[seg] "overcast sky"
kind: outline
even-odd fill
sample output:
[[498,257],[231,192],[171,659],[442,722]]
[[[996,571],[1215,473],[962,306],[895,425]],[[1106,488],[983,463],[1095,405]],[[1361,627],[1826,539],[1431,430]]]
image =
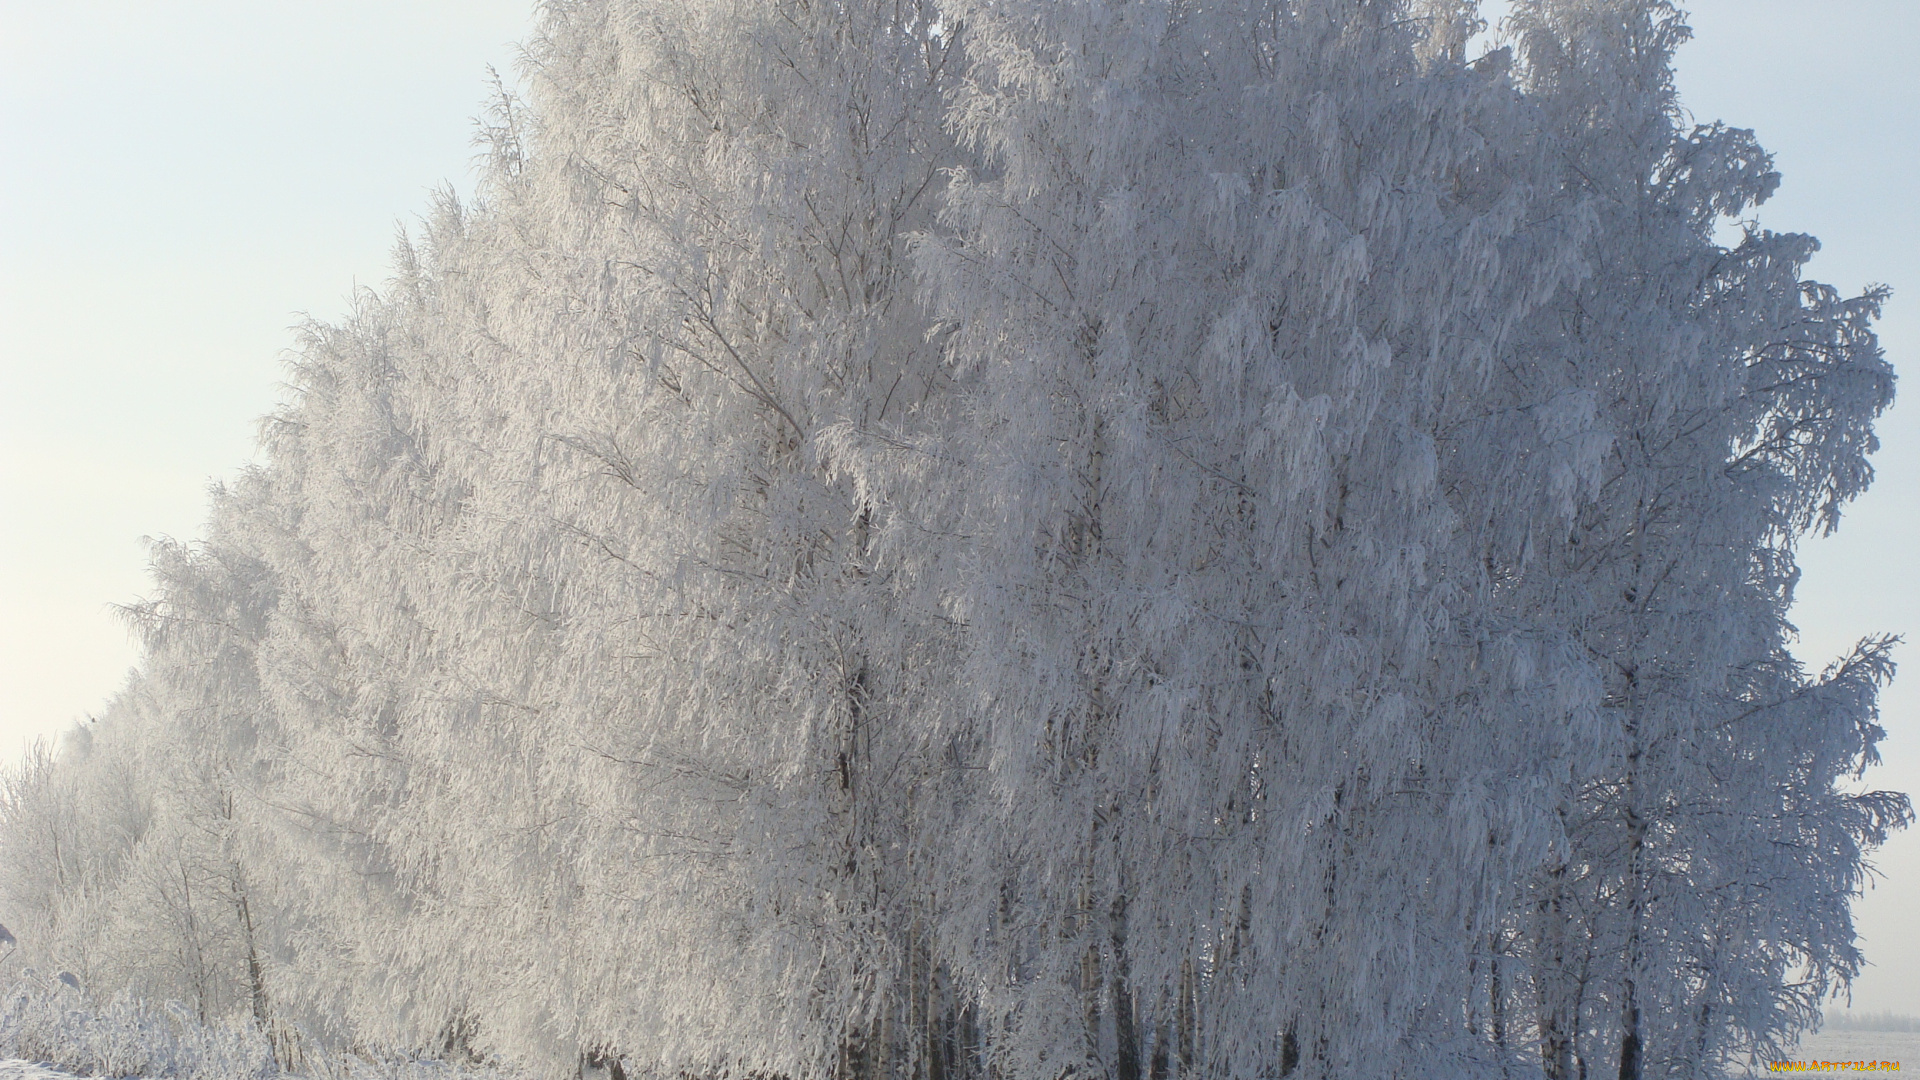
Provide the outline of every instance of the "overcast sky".
[[[338,319],[356,288],[382,285],[397,223],[410,222],[439,184],[470,191],[473,119],[486,98],[489,63],[508,77],[531,16],[528,0],[331,0],[324,4],[261,4],[252,0],[0,0],[0,759],[98,709],[137,658],[109,608],[146,592],[142,536],[199,536],[209,481],[231,475],[253,457],[254,421],[277,400],[281,355],[301,318]],[[1689,6],[1698,37],[1679,54],[1679,85],[1694,116],[1757,129],[1786,179],[1759,219],[1771,229],[1812,232],[1825,243],[1811,274],[1851,292],[1878,281],[1897,290],[1880,333],[1903,375],[1920,375],[1920,223],[1914,195],[1920,151],[1920,2],[1905,0],[1699,0]],[[1868,631],[1920,632],[1920,581],[1911,538],[1920,535],[1920,378],[1908,379],[1904,400],[1882,424],[1876,488],[1849,513],[1838,537],[1809,545],[1796,613],[1803,660],[1819,665]],[[1856,1009],[1920,1011],[1920,835],[1905,834],[1879,855],[1885,876],[1856,909],[1871,969],[1855,986]],[[1868,774],[1869,785],[1913,791],[1920,773],[1920,648],[1903,649],[1910,671],[1885,698],[1886,765]]]

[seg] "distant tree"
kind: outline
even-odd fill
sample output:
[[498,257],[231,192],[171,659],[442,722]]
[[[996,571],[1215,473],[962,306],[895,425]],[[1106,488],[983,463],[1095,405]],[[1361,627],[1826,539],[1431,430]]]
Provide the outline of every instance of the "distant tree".
[[1834,1030],[1849,1031],[1920,1032],[1920,1017],[1894,1013],[1890,1011],[1857,1013],[1834,1010],[1826,1016],[1826,1026]]
[[254,651],[272,606],[272,588],[257,560],[209,544],[196,549],[164,540],[150,548],[159,599],[128,610],[145,641],[145,665],[101,717],[70,735],[57,756],[42,746],[14,778],[6,814],[5,903],[23,916],[26,955],[49,967],[71,966],[78,984],[186,1003],[204,1023],[240,1011],[266,1027],[273,1019],[266,974],[275,922],[272,897],[258,890],[279,872],[261,843],[260,790],[270,782]]

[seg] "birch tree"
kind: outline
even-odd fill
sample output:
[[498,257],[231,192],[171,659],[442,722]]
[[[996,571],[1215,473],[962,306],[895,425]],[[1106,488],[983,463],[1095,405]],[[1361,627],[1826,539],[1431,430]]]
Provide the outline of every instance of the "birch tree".
[[[1550,3],[1520,4],[1513,25],[1525,62],[1524,81],[1564,138],[1568,187],[1592,198],[1608,241],[1594,248],[1592,274],[1528,344],[1542,367],[1580,371],[1614,434],[1598,499],[1539,547],[1556,582],[1591,607],[1566,611],[1604,680],[1609,756],[1601,770],[1575,779],[1578,796],[1568,805],[1569,859],[1553,863],[1538,893],[1544,929],[1539,1001],[1545,1071],[1556,1078],[1601,1061],[1620,1075],[1714,1075],[1725,1059],[1763,1048],[1815,1020],[1822,995],[1857,969],[1843,900],[1859,887],[1859,850],[1909,818],[1904,797],[1836,791],[1874,758],[1873,688],[1890,675],[1885,641],[1870,640],[1820,678],[1808,678],[1789,654],[1794,544],[1809,529],[1832,530],[1842,505],[1870,480],[1871,422],[1891,402],[1892,376],[1869,327],[1885,292],[1850,299],[1799,277],[1813,241],[1752,228],[1730,251],[1712,242],[1714,222],[1743,214],[1778,185],[1768,156],[1745,130],[1682,124],[1671,81],[1672,51],[1689,33],[1670,4]],[[1568,928],[1574,887],[1587,890],[1587,922]],[[1587,936],[1577,968],[1563,941]]]
[[[955,181],[947,213],[952,237],[928,254],[968,387],[968,428],[949,446],[952,531],[973,543],[946,561],[971,643],[964,679],[1002,811],[976,821],[954,858],[976,885],[966,943],[996,942],[977,976],[1010,1037],[995,1049],[1016,1073],[1065,1069],[1128,1077],[1172,1062],[1211,1073],[1391,1071],[1437,1036],[1469,943],[1496,918],[1508,884],[1552,843],[1552,799],[1539,763],[1563,759],[1595,712],[1586,665],[1546,649],[1545,693],[1507,672],[1535,648],[1489,581],[1531,528],[1581,496],[1597,456],[1590,412],[1560,386],[1503,382],[1510,330],[1574,276],[1591,221],[1583,204],[1535,203],[1544,164],[1498,61],[1469,68],[1434,41],[1458,34],[1373,5],[1002,5],[957,9],[975,69],[955,110],[990,171]],[[1558,731],[1524,723],[1544,706]],[[1478,130],[1512,131],[1514,140],[1490,145]]]
[[532,107],[507,102],[494,119],[494,171],[481,207],[444,207],[410,276],[346,328],[318,329],[306,349],[302,399],[275,427],[290,507],[333,501],[370,510],[352,523],[284,515],[308,629],[297,633],[325,684],[285,689],[310,738],[294,751],[313,780],[308,813],[342,835],[367,836],[405,917],[343,909],[331,922],[380,970],[432,987],[417,1015],[391,1020],[391,988],[358,976],[310,980],[345,996],[355,1026],[401,1042],[431,1042],[434,1025],[475,1017],[475,1045],[571,1067],[577,1049],[669,1068],[798,1071],[877,1055],[913,920],[884,863],[907,819],[891,780],[910,789],[926,739],[896,721],[931,672],[940,633],[899,628],[888,586],[866,568],[867,523],[851,489],[817,463],[811,436],[838,423],[895,424],[941,380],[904,268],[906,238],[930,213],[951,144],[939,125],[950,41],[920,6],[551,5],[533,47]]

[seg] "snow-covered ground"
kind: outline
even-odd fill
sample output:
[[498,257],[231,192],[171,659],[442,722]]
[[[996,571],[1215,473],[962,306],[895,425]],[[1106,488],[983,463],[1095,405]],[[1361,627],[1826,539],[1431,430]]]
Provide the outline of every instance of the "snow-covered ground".
[[[1847,1070],[1821,1069],[1816,1071],[1852,1076],[1893,1076],[1920,1071],[1920,1033],[1840,1031],[1831,1031],[1807,1038],[1785,1058],[1789,1063],[1892,1062],[1898,1066],[1892,1070]],[[0,1080],[74,1080],[74,1075],[21,1059],[0,1059]],[[1755,1077],[1779,1074],[1762,1064],[1746,1074]]]
[[36,1063],[20,1059],[0,1059],[0,1080],[72,1080],[72,1075],[52,1069]]
[[[1855,1076],[1893,1076],[1920,1072],[1920,1033],[1829,1030],[1806,1038],[1784,1057],[1784,1062],[1793,1063],[1892,1062],[1900,1068],[1889,1070],[1821,1069],[1817,1071],[1834,1075]],[[1755,1076],[1780,1075],[1762,1064],[1747,1075]],[[12,1080],[1,1075],[0,1080]]]

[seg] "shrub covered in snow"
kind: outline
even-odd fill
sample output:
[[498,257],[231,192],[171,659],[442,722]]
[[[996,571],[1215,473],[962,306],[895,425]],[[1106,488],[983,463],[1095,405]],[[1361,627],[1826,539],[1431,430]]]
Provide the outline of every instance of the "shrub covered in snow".
[[84,1076],[176,1078],[180,1080],[258,1080],[278,1073],[269,1040],[249,1022],[204,1024],[178,1003],[160,1006],[122,995],[103,1007],[90,1004],[69,972],[49,979],[27,971],[6,983],[0,1013],[0,1055],[40,1061]]

